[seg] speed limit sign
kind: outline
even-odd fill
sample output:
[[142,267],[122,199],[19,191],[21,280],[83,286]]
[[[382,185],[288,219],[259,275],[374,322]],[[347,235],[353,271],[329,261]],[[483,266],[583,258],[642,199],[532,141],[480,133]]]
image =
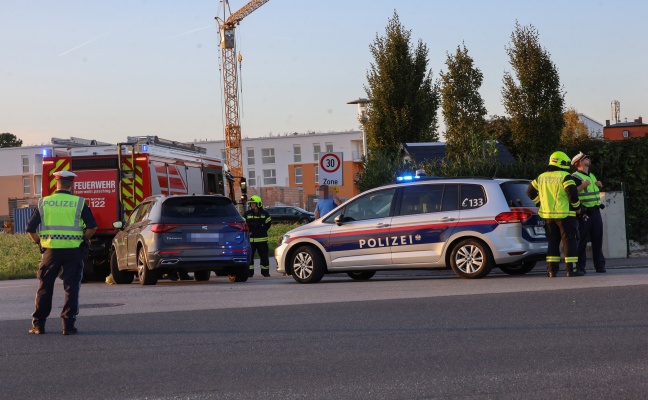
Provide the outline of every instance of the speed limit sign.
[[319,162],[319,185],[339,186],[343,185],[343,152],[330,152],[321,154]]

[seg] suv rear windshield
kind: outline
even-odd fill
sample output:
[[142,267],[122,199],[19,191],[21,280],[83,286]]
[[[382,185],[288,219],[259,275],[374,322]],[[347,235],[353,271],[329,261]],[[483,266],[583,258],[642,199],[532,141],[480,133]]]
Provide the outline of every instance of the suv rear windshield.
[[514,181],[510,182],[505,182],[500,185],[507,201],[508,207],[536,207],[535,203],[526,195],[526,191],[529,184],[529,182],[521,181]]
[[226,197],[214,196],[194,196],[188,197],[168,198],[162,205],[161,213],[163,218],[183,219],[195,219],[204,220],[217,219],[231,221],[243,220],[242,218],[230,200]]

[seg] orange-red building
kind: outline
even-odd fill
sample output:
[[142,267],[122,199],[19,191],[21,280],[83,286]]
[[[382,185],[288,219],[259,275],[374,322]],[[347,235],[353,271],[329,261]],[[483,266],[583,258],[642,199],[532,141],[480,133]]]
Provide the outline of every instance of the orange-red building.
[[609,120],[606,120],[606,125],[603,129],[604,140],[621,140],[633,138],[640,138],[648,136],[648,124],[643,123],[641,116],[632,122],[626,122],[611,124]]

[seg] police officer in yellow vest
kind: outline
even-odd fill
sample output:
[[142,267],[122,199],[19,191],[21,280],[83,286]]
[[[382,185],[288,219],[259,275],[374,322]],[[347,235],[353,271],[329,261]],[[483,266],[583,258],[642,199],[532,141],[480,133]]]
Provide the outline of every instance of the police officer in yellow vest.
[[[83,198],[72,195],[73,181],[77,174],[67,171],[53,173],[56,179],[57,189],[55,193],[40,200],[37,208],[32,215],[27,226],[27,233],[41,249],[42,257],[37,275],[39,283],[35,301],[35,310],[32,315],[32,326],[29,330],[29,334],[45,334],[45,321],[51,312],[54,284],[60,272],[66,294],[61,316],[63,323],[63,335],[77,334],[75,323],[79,307],[79,293],[83,270],[83,259],[81,246],[86,245],[96,230],[97,224],[93,215]],[[40,227],[40,234],[36,231]]]
[[574,265],[578,260],[577,252],[578,246],[578,225],[576,217],[581,207],[575,182],[568,170],[570,166],[570,159],[564,152],[558,151],[551,154],[547,170],[530,183],[526,194],[539,206],[538,215],[545,220],[545,228],[548,241],[548,247],[546,259],[548,276],[552,278],[556,276],[559,269],[561,240],[565,259],[567,276],[582,276],[583,274],[573,269]]
[[268,230],[271,225],[271,218],[269,214],[262,206],[262,200],[258,195],[253,195],[248,202],[250,209],[245,212],[243,216],[248,226],[250,233],[251,255],[252,259],[249,268],[248,276],[251,277],[254,275],[254,254],[258,251],[260,262],[260,268],[262,276],[269,277],[269,265]]
[[603,224],[600,210],[604,208],[600,201],[600,190],[602,183],[589,170],[591,164],[591,160],[589,156],[580,152],[572,158],[571,162],[578,170],[572,174],[576,183],[579,193],[579,198],[582,204],[586,209],[586,217],[579,218],[579,231],[580,237],[578,249],[578,260],[577,267],[579,271],[585,272],[586,262],[586,247],[589,238],[592,244],[592,256],[595,269],[597,273],[606,273],[604,253],[602,253],[603,231]]

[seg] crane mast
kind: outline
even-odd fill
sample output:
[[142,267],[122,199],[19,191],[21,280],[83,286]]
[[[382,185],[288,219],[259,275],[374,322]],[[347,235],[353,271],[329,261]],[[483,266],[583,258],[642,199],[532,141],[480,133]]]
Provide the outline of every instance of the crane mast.
[[[216,18],[219,24],[219,29],[221,45],[223,70],[222,71],[224,86],[225,138],[226,152],[226,162],[233,176],[239,179],[243,176],[242,165],[241,132],[239,116],[239,109],[236,48],[235,35],[235,27],[248,15],[270,0],[252,0],[240,9],[225,19]],[[229,0],[223,0],[225,8],[229,9]]]

